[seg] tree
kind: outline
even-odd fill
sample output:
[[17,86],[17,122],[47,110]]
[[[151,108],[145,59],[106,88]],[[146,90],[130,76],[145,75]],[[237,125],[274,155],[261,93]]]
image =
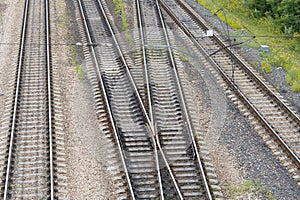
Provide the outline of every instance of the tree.
[[294,32],[300,32],[300,0],[282,0],[278,8],[278,11],[280,18],[276,20],[280,23],[282,29],[290,29]]
[[243,4],[251,10],[252,10],[253,13],[255,17],[260,18],[264,16],[265,16],[266,13],[270,12],[271,8],[269,3],[267,1],[269,0],[251,0],[247,1],[243,1]]
[[292,34],[296,32],[300,33],[300,0],[245,0],[241,0],[244,6],[248,7],[256,18],[267,17],[272,17],[277,25],[278,26],[279,26],[284,33],[288,34]]

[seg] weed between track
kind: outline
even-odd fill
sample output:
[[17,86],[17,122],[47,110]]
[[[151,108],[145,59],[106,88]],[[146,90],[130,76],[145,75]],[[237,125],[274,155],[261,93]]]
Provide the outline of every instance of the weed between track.
[[71,62],[71,66],[76,68],[77,75],[78,79],[83,80],[84,80],[84,76],[83,73],[82,68],[81,66],[77,64],[76,59],[75,47],[76,46],[72,45],[70,47]]

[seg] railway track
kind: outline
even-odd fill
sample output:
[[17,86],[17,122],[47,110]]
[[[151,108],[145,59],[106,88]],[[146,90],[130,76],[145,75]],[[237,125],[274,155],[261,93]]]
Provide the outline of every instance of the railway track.
[[50,46],[49,15],[49,6],[47,0],[35,1],[26,0],[24,9],[22,33],[20,43],[19,57],[16,75],[16,80],[14,84],[15,94],[7,116],[8,121],[6,122],[8,129],[1,132],[1,171],[1,195],[3,199],[54,199],[54,163],[52,125],[52,90]]
[[104,123],[110,123],[109,127],[114,136],[115,142],[119,151],[124,173],[127,181],[128,194],[127,198],[138,199],[143,198],[147,199],[163,198],[163,195],[157,148],[154,138],[149,128],[150,127],[145,116],[145,109],[135,87],[133,81],[128,72],[128,67],[124,59],[116,41],[102,3],[98,1],[84,0],[86,1],[78,1],[80,6],[85,25],[86,32],[90,43],[99,43],[100,47],[92,47],[91,50],[93,61],[96,66],[97,76],[101,86],[101,91],[106,113],[102,115],[107,119]]
[[162,15],[157,1],[141,1],[137,0],[136,4],[138,16],[140,35],[142,46],[143,58],[142,58],[145,71],[145,81],[147,83],[147,95],[148,99],[147,103],[149,109],[148,111],[152,124],[156,126],[160,143],[166,156],[177,182],[183,198],[206,198],[211,199],[211,192],[207,182],[205,173],[199,156],[192,129],[180,84],[176,67],[176,63],[170,45],[168,36]]
[[259,75],[255,72],[253,68],[242,59],[234,53],[234,49],[230,46],[235,45],[229,41],[225,44],[216,34],[212,37],[205,37],[206,31],[210,29],[205,22],[186,2],[179,0],[173,1],[168,0],[160,2],[165,10],[198,48],[209,61],[220,73],[225,81],[251,112],[246,115],[254,115],[255,117],[269,133],[292,161],[291,163],[286,157],[285,165],[292,173],[294,178],[299,182],[300,130],[300,119],[279,94],[279,93]]
[[[165,55],[161,61],[153,52],[149,55],[153,61],[152,65],[158,64],[162,69],[148,68],[148,60],[146,69],[149,70],[149,74],[154,70],[158,70],[160,75],[156,77],[154,72],[149,77],[151,88],[151,92],[157,90],[156,94],[146,94],[145,96],[157,99],[155,104],[152,102],[147,102],[148,107],[146,108],[142,99],[135,84],[126,61],[124,57],[109,21],[109,14],[107,14],[105,4],[100,1],[82,0],[77,2],[81,9],[82,16],[86,31],[88,44],[97,76],[97,84],[100,85],[101,95],[95,95],[97,99],[102,98],[101,102],[104,102],[105,112],[100,115],[105,124],[109,124],[109,128],[114,136],[114,140],[119,152],[120,158],[127,183],[128,193],[128,197],[140,199],[170,198],[174,199],[195,198],[211,199],[211,194],[208,188],[206,189],[202,179],[206,177],[203,171],[199,170],[201,162],[198,158],[193,160],[196,156],[197,148],[185,125],[186,121],[181,120],[184,115],[181,106],[177,101],[183,101],[175,91],[178,86],[173,82],[175,75],[169,59],[171,52],[163,50]],[[150,36],[150,38],[158,37],[159,41],[167,44],[164,37],[165,33],[159,30],[158,35]],[[164,109],[160,114],[157,110],[148,118],[149,109],[153,104],[158,109]],[[158,4],[154,4],[152,16],[158,17],[159,13]],[[162,75],[165,72],[169,73],[168,83],[163,82]],[[166,96],[162,95],[166,90],[171,88],[173,91],[170,96]],[[161,85],[165,84],[170,85],[165,89],[157,87],[153,88],[154,84]],[[162,20],[161,16],[155,20]],[[151,40],[147,38],[149,45]],[[141,6],[138,1],[136,5]],[[165,110],[169,112],[164,114]],[[145,78],[144,74],[140,75]]]

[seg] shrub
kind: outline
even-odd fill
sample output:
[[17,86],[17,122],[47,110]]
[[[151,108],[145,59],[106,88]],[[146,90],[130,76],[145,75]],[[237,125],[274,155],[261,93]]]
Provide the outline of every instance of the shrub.
[[261,62],[262,70],[263,71],[267,73],[268,74],[270,74],[272,70],[272,66],[271,65],[268,61],[265,60]]
[[300,92],[300,83],[296,81],[294,81],[292,85],[292,87],[291,87],[294,92]]

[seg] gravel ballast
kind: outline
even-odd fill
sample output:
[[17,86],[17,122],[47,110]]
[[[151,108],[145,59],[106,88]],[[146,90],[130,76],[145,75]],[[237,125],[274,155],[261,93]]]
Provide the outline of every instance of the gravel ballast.
[[[232,186],[239,187],[247,180],[252,180],[260,183],[261,187],[265,186],[266,190],[257,194],[250,194],[252,198],[243,197],[242,199],[266,199],[266,193],[268,189],[275,199],[300,199],[300,188],[287,171],[280,163],[238,110],[227,98],[223,90],[219,85],[216,77],[198,66],[189,66],[193,69],[187,70],[194,89],[203,99],[196,102],[210,120],[207,124],[208,128],[205,141],[210,148],[210,154],[224,194],[227,199],[232,199],[230,195]],[[58,65],[59,74],[61,78],[62,104],[65,114],[64,130],[65,134],[66,173],[67,183],[66,199],[117,199],[112,193],[117,190],[113,183],[114,175],[109,171],[107,147],[108,140],[101,131],[98,120],[96,116],[93,96],[88,78],[86,74],[86,67],[80,51],[76,46],[77,62],[82,67],[84,79],[79,79],[76,71],[76,67],[71,65],[70,49],[69,45],[53,47],[55,61]],[[57,24],[57,29],[51,31],[53,43],[69,44],[79,42],[78,33],[75,14],[71,14],[76,8],[71,1],[56,1],[57,16],[52,16],[52,22]],[[8,95],[11,82],[14,78],[18,53],[18,44],[16,45],[0,45],[0,116],[2,120],[2,112]],[[2,13],[1,42],[14,43],[19,39],[23,7],[23,4],[18,1],[9,0],[1,4]],[[280,86],[280,92],[300,113],[300,95],[292,93],[289,86],[285,82],[285,72],[281,69],[274,69],[270,76],[265,76],[275,86]],[[207,18],[216,30],[222,30],[224,26],[215,16],[192,0],[186,0],[195,6],[202,16]],[[244,56],[248,56],[249,62],[258,62],[259,51],[244,47],[239,50]],[[128,6],[128,12],[133,10]]]
[[17,1],[9,0],[5,1],[1,1],[0,6],[0,43],[1,41],[0,50],[0,120],[3,116],[4,107],[5,103],[8,99],[11,100],[11,94],[13,94],[13,84],[15,80],[15,76],[18,64],[17,65],[18,60],[19,42],[21,32],[23,4]]
[[234,106],[229,103],[226,121],[221,133],[220,142],[225,144],[232,154],[234,154],[239,164],[241,170],[245,172],[244,179],[251,180],[258,182],[268,190],[269,190],[275,199],[299,199],[300,195],[300,191],[296,181],[292,179],[290,175],[287,171],[274,156],[270,150],[256,133],[248,124],[242,115],[238,112]]
[[[210,115],[210,119],[207,124],[208,128],[206,135],[205,143],[209,148],[210,153],[224,196],[228,199],[234,199],[237,190],[241,190],[247,181],[253,181],[256,185],[251,188],[255,191],[247,191],[240,199],[267,199],[266,195],[268,194],[277,199],[298,199],[300,195],[299,187],[288,172],[274,156],[270,149],[264,143],[259,135],[254,131],[249,123],[232,102],[227,98],[219,84],[219,78],[210,72],[199,66],[195,66],[191,69],[187,70],[195,88],[194,88],[202,98],[197,104],[201,106],[204,103],[210,102],[206,108],[211,110],[202,110],[204,115]],[[208,97],[203,94],[203,89],[208,90]]]
[[[81,41],[80,36],[78,31],[77,22],[81,23],[80,18],[75,15],[78,8],[75,2],[65,1],[55,1],[53,9],[56,9],[55,15],[52,15],[52,22],[56,24],[56,29],[52,31],[52,42],[67,44],[62,46],[54,46],[52,49],[53,58],[58,67],[58,73],[60,77],[61,95],[65,119],[64,123],[65,143],[66,175],[67,182],[66,195],[66,199],[92,199],[96,200],[101,199],[117,199],[113,193],[118,189],[114,187],[113,180],[114,176],[110,173],[108,164],[109,158],[107,143],[107,139],[100,129],[98,120],[96,114],[96,110],[92,90],[86,72],[86,68],[80,46],[73,46],[75,51],[71,54],[71,45]],[[82,76],[79,75],[78,69],[82,69]]]
[[[241,199],[266,199],[269,192],[275,199],[300,199],[300,188],[287,171],[274,156],[270,150],[249,124],[248,122],[235,106],[228,100],[223,100],[221,92],[218,88],[217,80],[213,81],[213,76],[208,76],[202,75],[209,90],[212,107],[211,115],[219,114],[218,110],[226,109],[225,119],[224,124],[214,125],[219,122],[212,118],[210,124],[212,131],[208,132],[208,136],[206,142],[212,145],[211,155],[224,193],[227,198],[233,198],[230,194],[234,185],[235,188],[241,187],[246,180],[251,180],[259,184],[264,190],[257,194],[250,194],[250,197],[246,195]],[[207,10],[192,0],[187,0],[198,12],[203,18],[207,19],[216,31],[222,31],[226,25]],[[284,82],[285,78],[285,72],[281,69],[274,69],[270,77],[263,75],[274,85],[286,85],[281,87],[290,90],[290,87]],[[240,47],[239,52],[250,62],[259,62],[259,51],[246,47]],[[299,94],[286,91],[283,93],[279,91],[297,110],[299,105]],[[202,70],[198,68],[199,74],[204,74]],[[208,70],[206,73],[210,73]]]
[[[258,72],[264,76],[264,78],[268,80],[275,88],[279,88],[279,92],[294,108],[298,115],[300,115],[300,93],[296,93],[292,91],[290,86],[286,82],[286,72],[281,67],[277,68],[273,67],[272,71],[269,75],[263,72],[261,68],[260,62],[262,61],[259,50],[254,49],[249,47],[245,45],[240,45],[232,48],[241,55],[250,63],[255,63],[255,67]],[[202,6],[199,5],[196,1],[190,0],[186,0],[194,9],[201,16],[208,22],[209,26],[220,34],[224,39],[229,36],[220,33],[227,32],[227,25],[216,16]],[[244,35],[242,30],[234,30],[229,27],[230,35],[239,35]],[[238,42],[242,42],[246,39],[235,38]],[[231,36],[231,41],[235,37]],[[259,45],[264,45],[263,43]]]

